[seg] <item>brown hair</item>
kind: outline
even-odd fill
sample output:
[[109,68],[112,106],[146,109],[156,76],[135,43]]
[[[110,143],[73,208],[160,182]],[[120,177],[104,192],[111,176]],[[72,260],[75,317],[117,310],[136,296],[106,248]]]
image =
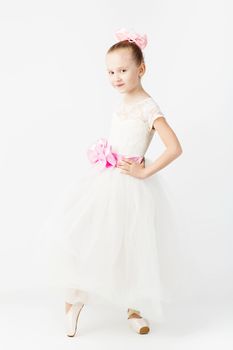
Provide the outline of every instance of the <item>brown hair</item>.
[[108,49],[107,54],[121,48],[124,48],[131,49],[132,54],[133,58],[137,65],[138,67],[143,61],[143,63],[145,62],[143,54],[141,48],[134,42],[129,42],[128,40],[124,40],[118,42],[113,45]]

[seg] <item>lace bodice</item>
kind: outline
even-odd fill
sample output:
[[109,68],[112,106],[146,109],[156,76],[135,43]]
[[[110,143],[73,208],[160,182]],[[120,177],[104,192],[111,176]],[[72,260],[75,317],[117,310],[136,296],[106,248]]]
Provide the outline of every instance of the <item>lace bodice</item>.
[[164,116],[158,105],[151,96],[141,101],[127,105],[121,103],[113,113],[113,116],[108,140],[112,146],[112,150],[128,157],[133,156],[144,156],[154,135],[155,131],[152,127],[155,119],[161,116]]

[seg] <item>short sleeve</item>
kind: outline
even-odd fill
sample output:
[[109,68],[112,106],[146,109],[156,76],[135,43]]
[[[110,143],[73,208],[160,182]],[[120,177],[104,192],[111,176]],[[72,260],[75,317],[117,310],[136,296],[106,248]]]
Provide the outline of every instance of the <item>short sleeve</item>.
[[150,102],[146,107],[144,112],[146,113],[146,118],[148,126],[149,131],[151,131],[153,126],[154,121],[159,117],[164,117],[164,115],[159,106],[154,100],[150,100],[149,102]]

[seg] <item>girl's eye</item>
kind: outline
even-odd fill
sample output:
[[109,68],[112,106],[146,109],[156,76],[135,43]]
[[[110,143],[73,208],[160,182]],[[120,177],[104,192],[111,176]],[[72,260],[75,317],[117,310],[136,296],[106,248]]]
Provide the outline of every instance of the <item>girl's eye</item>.
[[[115,73],[111,71],[110,72],[109,70],[109,74],[112,75]],[[123,69],[120,71],[125,72],[126,72],[126,69]]]

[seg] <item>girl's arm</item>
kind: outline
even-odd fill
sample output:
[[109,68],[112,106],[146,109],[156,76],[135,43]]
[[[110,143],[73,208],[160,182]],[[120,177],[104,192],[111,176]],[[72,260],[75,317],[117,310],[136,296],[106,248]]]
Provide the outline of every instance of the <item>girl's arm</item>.
[[158,117],[154,122],[153,127],[156,131],[157,130],[160,137],[166,147],[166,150],[151,164],[144,168],[145,173],[145,177],[148,177],[152,175],[162,169],[170,163],[175,159],[182,154],[183,150],[182,149],[179,141],[175,133],[169,125],[164,117]]

